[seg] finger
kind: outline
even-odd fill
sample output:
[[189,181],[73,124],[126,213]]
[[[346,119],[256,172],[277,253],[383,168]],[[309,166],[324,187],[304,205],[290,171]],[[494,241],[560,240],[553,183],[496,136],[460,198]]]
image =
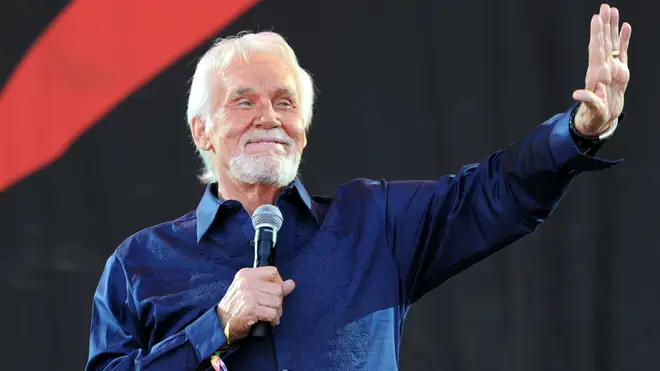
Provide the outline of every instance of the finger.
[[275,283],[269,282],[265,282],[261,281],[260,283],[259,281],[257,288],[259,292],[268,295],[281,298],[284,296],[283,293],[283,286]]
[[595,101],[597,97],[594,93],[588,90],[584,89],[582,89],[574,91],[573,95],[573,99],[574,99],[581,102],[587,103],[591,103]]
[[276,284],[280,285],[284,282],[283,281],[277,268],[275,267],[263,267],[266,268],[272,268],[271,270],[267,271],[268,275],[267,276],[267,280]]
[[255,303],[251,303],[243,306],[237,314],[230,319],[232,326],[230,327],[232,334],[239,336],[257,322],[258,318],[257,314],[261,307]]
[[[599,15],[593,15],[591,20],[589,50],[589,66],[599,66],[604,64],[605,57],[602,33],[602,20]],[[591,81],[594,79],[587,79],[587,84],[586,88],[590,90],[595,90],[595,81]]]
[[604,42],[604,50],[605,56],[611,58],[612,52],[612,47],[610,25],[610,7],[606,4],[602,4],[600,10],[600,17],[602,20],[603,28],[602,35]]
[[620,54],[619,58],[624,64],[628,64],[628,48],[632,30],[630,23],[624,22],[622,26],[620,37]]
[[280,308],[282,305],[282,298],[278,296],[271,295],[266,293],[260,292],[255,295],[255,299],[258,305],[276,309]]
[[281,284],[282,282],[279,272],[277,268],[273,266],[267,266],[265,267],[251,268],[250,270],[254,277],[264,281],[267,281]]
[[283,289],[283,296],[288,296],[295,288],[295,283],[293,280],[289,279],[289,280],[283,282],[282,291]]
[[611,36],[610,37],[612,44],[612,51],[616,51],[620,50],[619,33],[619,12],[617,8],[611,8],[610,15],[610,32]]
[[256,318],[260,321],[267,322],[271,323],[273,326],[279,321],[279,317],[278,312],[276,309],[268,307],[259,307],[256,314]]
[[574,91],[573,95],[573,99],[577,101],[583,102],[589,109],[595,112],[605,112],[607,109],[602,99],[601,99],[595,94],[591,91],[583,89]]
[[249,328],[251,327],[258,322],[258,320],[255,316],[255,318],[248,319],[246,322],[246,327]]

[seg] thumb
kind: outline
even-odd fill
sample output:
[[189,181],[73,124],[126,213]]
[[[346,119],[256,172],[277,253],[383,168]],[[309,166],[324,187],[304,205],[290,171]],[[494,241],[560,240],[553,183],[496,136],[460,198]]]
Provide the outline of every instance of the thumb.
[[292,280],[290,279],[283,282],[283,295],[286,296],[290,294],[294,289],[295,287],[295,282]]
[[602,111],[606,110],[604,103],[601,98],[591,91],[587,90],[577,90],[573,92],[573,99],[584,103],[590,108],[596,111],[602,112]]

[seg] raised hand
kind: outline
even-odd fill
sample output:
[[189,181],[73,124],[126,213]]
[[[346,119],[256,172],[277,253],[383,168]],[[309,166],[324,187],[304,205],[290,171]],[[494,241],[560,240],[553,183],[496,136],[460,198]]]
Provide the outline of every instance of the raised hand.
[[631,35],[631,25],[624,22],[619,32],[619,13],[617,8],[611,8],[606,4],[602,4],[599,13],[591,18],[591,32],[589,46],[589,60],[585,83],[585,89],[577,90],[573,93],[573,98],[582,102],[576,115],[575,124],[577,131],[586,136],[596,136],[606,131],[621,113],[624,105],[624,96],[630,77],[628,66],[628,47]]

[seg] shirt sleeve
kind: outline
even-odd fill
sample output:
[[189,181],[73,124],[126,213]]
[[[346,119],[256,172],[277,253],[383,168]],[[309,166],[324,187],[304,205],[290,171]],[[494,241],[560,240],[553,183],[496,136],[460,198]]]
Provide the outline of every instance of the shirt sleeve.
[[384,203],[387,239],[392,248],[402,283],[405,287],[408,303],[414,302],[452,276],[535,230],[551,213],[575,177],[581,172],[608,168],[622,161],[607,161],[579,151],[569,132],[569,120],[576,104],[568,112],[556,115],[534,129],[520,141],[492,154],[481,163],[464,166],[457,174],[443,177],[436,181],[417,181],[383,182],[378,186],[380,198]]
[[226,345],[226,338],[214,308],[210,308],[183,330],[165,339],[148,349],[146,336],[143,332],[132,297],[132,292],[124,269],[119,259],[114,255],[108,259],[93,299],[89,354],[86,371],[171,370],[195,370],[200,363],[209,359],[212,354]]

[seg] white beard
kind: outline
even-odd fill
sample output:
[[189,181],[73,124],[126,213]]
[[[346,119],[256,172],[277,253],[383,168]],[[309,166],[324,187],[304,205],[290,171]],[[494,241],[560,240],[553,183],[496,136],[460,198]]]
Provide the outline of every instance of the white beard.
[[274,185],[282,187],[286,186],[292,182],[297,175],[301,157],[292,147],[290,153],[284,156],[269,153],[260,155],[251,156],[247,155],[241,151],[241,154],[231,159],[229,163],[229,174],[236,180],[243,183],[252,184],[261,184]]
[[[299,166],[301,159],[301,155],[296,149],[295,143],[293,139],[287,135],[285,131],[280,128],[265,130],[255,130],[245,133],[241,139],[240,148],[240,154],[229,161],[229,175],[239,182],[250,184],[261,184],[272,185],[283,187],[291,183],[297,175]],[[250,156],[245,154],[245,147],[249,141],[258,139],[271,140],[286,143],[288,151],[287,155],[279,155],[269,152],[263,154]]]

